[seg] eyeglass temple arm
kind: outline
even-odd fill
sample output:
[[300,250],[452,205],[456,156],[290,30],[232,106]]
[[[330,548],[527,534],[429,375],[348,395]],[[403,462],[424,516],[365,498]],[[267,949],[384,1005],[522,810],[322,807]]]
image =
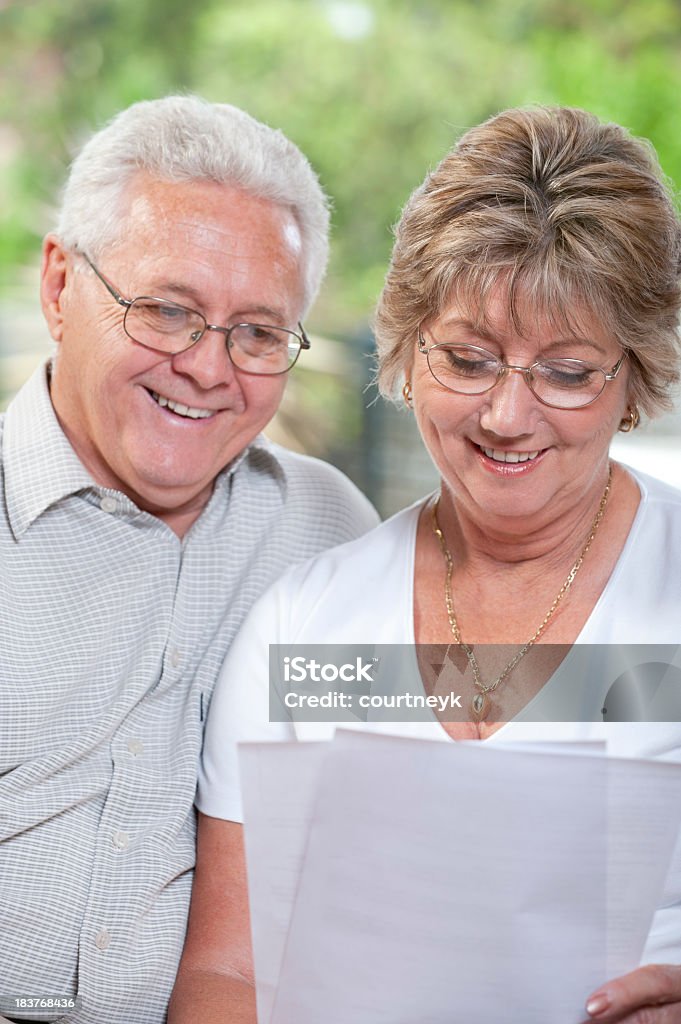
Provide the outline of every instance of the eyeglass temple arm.
[[309,338],[306,333],[304,328],[301,322],[299,320],[298,327],[300,332],[301,340],[301,349],[308,350],[311,348],[311,343]]
[[99,271],[90,259],[85,253],[81,253],[81,254],[95,274],[118,304],[126,308],[130,307],[132,304],[132,300],[125,299],[107,280]]
[[610,372],[605,374],[606,381],[614,380],[617,376],[622,365],[624,361],[627,357],[628,353],[625,351]]

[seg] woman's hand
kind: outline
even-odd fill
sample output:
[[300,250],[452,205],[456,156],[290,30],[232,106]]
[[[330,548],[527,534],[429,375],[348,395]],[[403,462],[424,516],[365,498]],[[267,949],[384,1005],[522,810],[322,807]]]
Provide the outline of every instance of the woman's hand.
[[607,1024],[618,1022],[625,1024],[681,1024],[681,966],[665,965],[648,965],[607,983],[592,994],[585,1005],[591,1021]]

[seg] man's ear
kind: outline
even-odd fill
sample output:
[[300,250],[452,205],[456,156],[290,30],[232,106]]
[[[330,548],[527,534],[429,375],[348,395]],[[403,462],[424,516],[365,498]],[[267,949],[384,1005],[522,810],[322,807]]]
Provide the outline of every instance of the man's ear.
[[48,234],[43,241],[41,269],[41,283],[40,292],[42,309],[52,338],[57,342],[62,341],[67,279],[72,272],[69,261],[69,256],[55,234]]

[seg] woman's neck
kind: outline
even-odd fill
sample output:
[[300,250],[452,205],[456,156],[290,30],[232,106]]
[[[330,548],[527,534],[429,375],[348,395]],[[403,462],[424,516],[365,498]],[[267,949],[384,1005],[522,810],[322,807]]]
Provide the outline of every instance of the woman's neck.
[[[510,720],[544,684],[579,635],[607,585],[628,536],[641,498],[637,483],[622,467],[613,466],[612,484],[605,511],[594,534],[594,522],[605,492],[605,481],[590,495],[590,501],[553,518],[551,524],[533,524],[537,528],[520,532],[472,520],[446,495],[437,514],[452,560],[451,583],[447,586],[447,561],[433,529],[432,506],[422,511],[417,538],[417,564],[414,583],[414,625],[417,644],[428,646],[428,665],[434,660],[432,648],[439,646],[456,662],[460,678],[456,692],[465,693],[468,701],[459,721],[445,725],[454,738],[485,738],[502,722]],[[521,648],[531,642],[519,666],[511,672],[494,696],[492,709],[483,723],[471,721],[470,701],[477,695],[464,647],[458,646],[457,636],[475,647],[480,674],[485,682],[497,678]],[[593,538],[583,562],[585,570],[574,574],[568,587],[564,585],[592,533]],[[455,610],[456,631],[451,622]],[[439,675],[432,686],[440,686]]]
[[[605,491],[608,478],[606,469],[605,475],[594,480],[593,485],[578,503],[572,503],[563,508],[543,510],[532,518],[495,515],[491,516],[472,514],[465,504],[457,500],[443,483],[437,511],[438,521],[457,570],[467,572],[486,566],[491,568],[524,563],[530,571],[541,571],[576,559],[583,548],[592,529],[598,512],[604,504]],[[622,484],[620,470],[614,466],[607,505],[615,505]]]

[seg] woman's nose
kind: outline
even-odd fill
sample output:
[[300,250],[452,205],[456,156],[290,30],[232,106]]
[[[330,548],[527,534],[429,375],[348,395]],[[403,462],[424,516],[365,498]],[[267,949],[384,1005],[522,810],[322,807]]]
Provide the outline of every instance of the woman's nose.
[[512,367],[506,370],[497,384],[486,395],[486,401],[480,413],[480,425],[486,430],[499,436],[511,437],[531,434],[534,430],[538,413],[539,402],[529,387],[524,369]]

